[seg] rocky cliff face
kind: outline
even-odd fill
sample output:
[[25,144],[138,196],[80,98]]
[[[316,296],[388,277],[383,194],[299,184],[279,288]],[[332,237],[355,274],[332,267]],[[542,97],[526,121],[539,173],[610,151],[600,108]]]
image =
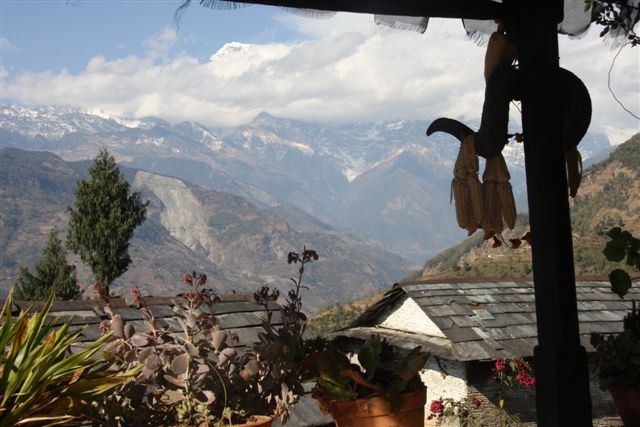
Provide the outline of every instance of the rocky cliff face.
[[178,179],[154,174],[143,171],[138,171],[131,185],[136,190],[145,190],[158,198],[161,204],[160,222],[171,236],[195,252],[204,252],[210,259],[210,253],[213,246],[207,223],[207,216],[204,208],[184,182]]

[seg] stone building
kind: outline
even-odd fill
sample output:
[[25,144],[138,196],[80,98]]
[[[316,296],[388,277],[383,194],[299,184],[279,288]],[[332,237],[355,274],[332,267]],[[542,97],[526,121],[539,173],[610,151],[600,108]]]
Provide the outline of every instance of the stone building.
[[[486,425],[498,425],[496,406],[499,402],[498,385],[491,380],[491,370],[497,359],[517,356],[532,361],[533,349],[537,342],[536,319],[533,282],[529,280],[489,279],[455,279],[405,282],[394,285],[379,302],[366,311],[348,327],[336,333],[338,339],[343,341],[343,345],[368,338],[372,334],[379,334],[397,347],[409,349],[419,345],[432,355],[421,375],[427,387],[427,415],[430,402],[441,397],[481,399],[481,407],[476,412]],[[600,391],[594,369],[593,347],[588,343],[591,332],[610,333],[622,332],[622,318],[631,308],[631,299],[640,300],[640,284],[638,279],[624,300],[611,292],[608,280],[579,280],[577,282],[577,292],[581,343],[590,355],[591,391],[594,425],[621,425],[609,393]],[[504,395],[507,412],[518,415],[524,424],[535,424],[535,389],[517,385]],[[426,425],[435,424],[432,419]]]

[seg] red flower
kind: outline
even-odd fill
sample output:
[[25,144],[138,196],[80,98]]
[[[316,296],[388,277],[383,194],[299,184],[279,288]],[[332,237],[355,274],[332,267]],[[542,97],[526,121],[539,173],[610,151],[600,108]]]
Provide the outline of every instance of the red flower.
[[531,386],[535,384],[535,379],[527,374],[526,372],[522,371],[521,371],[516,375],[515,379],[522,384],[527,386]]
[[480,399],[475,399],[473,403],[476,408],[479,408],[481,406],[481,402]]
[[504,360],[502,359],[498,359],[495,364],[495,366],[492,370],[495,372],[502,371],[505,369],[506,365]]
[[142,300],[142,295],[140,291],[137,286],[131,286],[130,289],[130,293],[132,300],[136,303],[140,303]]
[[430,412],[434,413],[435,414],[441,414],[445,408],[441,399],[438,400],[433,400],[431,403],[430,408]]

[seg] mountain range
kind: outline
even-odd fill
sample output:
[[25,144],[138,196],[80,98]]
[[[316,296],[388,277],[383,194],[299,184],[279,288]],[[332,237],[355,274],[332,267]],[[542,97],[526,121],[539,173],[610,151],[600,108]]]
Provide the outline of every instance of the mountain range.
[[[172,124],[157,118],[130,119],[110,116],[100,112],[53,106],[25,107],[7,105],[2,107],[0,115],[0,138],[2,147],[49,151],[68,161],[89,160],[103,147],[114,154],[120,164],[167,176],[176,177],[197,185],[242,197],[256,207],[271,210],[298,231],[341,230],[379,242],[392,252],[419,263],[449,247],[464,238],[464,232],[457,227],[453,208],[449,203],[451,174],[458,147],[457,141],[440,133],[427,138],[424,132],[430,121],[387,121],[331,126],[285,119],[262,113],[246,125],[223,129],[213,129],[194,122]],[[520,210],[525,210],[523,151],[521,145],[510,143],[504,150]],[[585,160],[602,157],[611,148],[605,135],[587,134],[580,147]]]
[[[113,284],[113,291],[126,296],[128,286],[136,285],[147,295],[174,295],[182,273],[196,271],[207,273],[210,285],[220,292],[253,292],[263,285],[279,287],[284,293],[289,285],[289,277],[297,275],[297,267],[286,264],[288,251],[302,251],[304,247],[316,250],[321,258],[306,269],[305,282],[309,287],[305,305],[311,311],[332,303],[364,296],[406,276],[415,264],[386,250],[378,243],[330,227],[299,211],[293,211],[298,222],[309,222],[307,230],[297,230],[272,211],[258,208],[241,197],[191,184],[180,179],[140,170],[122,167],[123,172],[135,190],[140,191],[143,199],[149,202],[146,222],[136,230],[129,252],[133,261],[127,272]],[[86,178],[90,161],[67,162],[52,153],[27,151],[9,148],[0,151],[0,255],[0,289],[6,290],[12,285],[21,265],[32,267],[40,255],[50,229],[57,229],[64,240],[68,222],[66,207],[74,204],[74,191],[77,180]],[[78,266],[79,283],[86,289],[91,281],[91,273],[72,253],[68,260]]]

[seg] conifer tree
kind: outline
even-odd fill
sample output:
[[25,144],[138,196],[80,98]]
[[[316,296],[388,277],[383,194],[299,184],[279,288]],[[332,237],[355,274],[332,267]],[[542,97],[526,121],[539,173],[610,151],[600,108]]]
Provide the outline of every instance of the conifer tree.
[[52,230],[47,243],[43,250],[43,259],[36,264],[35,269],[35,274],[31,273],[28,268],[23,267],[16,283],[16,298],[24,300],[46,300],[52,290],[55,292],[55,299],[62,300],[78,299],[82,294],[77,283],[76,267],[67,263],[66,254],[61,241],[57,235],[57,230]]
[[126,271],[131,261],[128,251],[130,241],[136,228],[143,223],[146,217],[146,207],[147,203],[143,203],[138,192],[130,192],[129,184],[120,171],[113,156],[103,149],[94,160],[89,170],[89,181],[82,180],[78,182],[75,192],[76,198],[75,205],[68,208],[70,215],[69,229],[67,237],[67,247],[80,256],[83,262],[90,267],[97,281],[108,287],[118,277]]

